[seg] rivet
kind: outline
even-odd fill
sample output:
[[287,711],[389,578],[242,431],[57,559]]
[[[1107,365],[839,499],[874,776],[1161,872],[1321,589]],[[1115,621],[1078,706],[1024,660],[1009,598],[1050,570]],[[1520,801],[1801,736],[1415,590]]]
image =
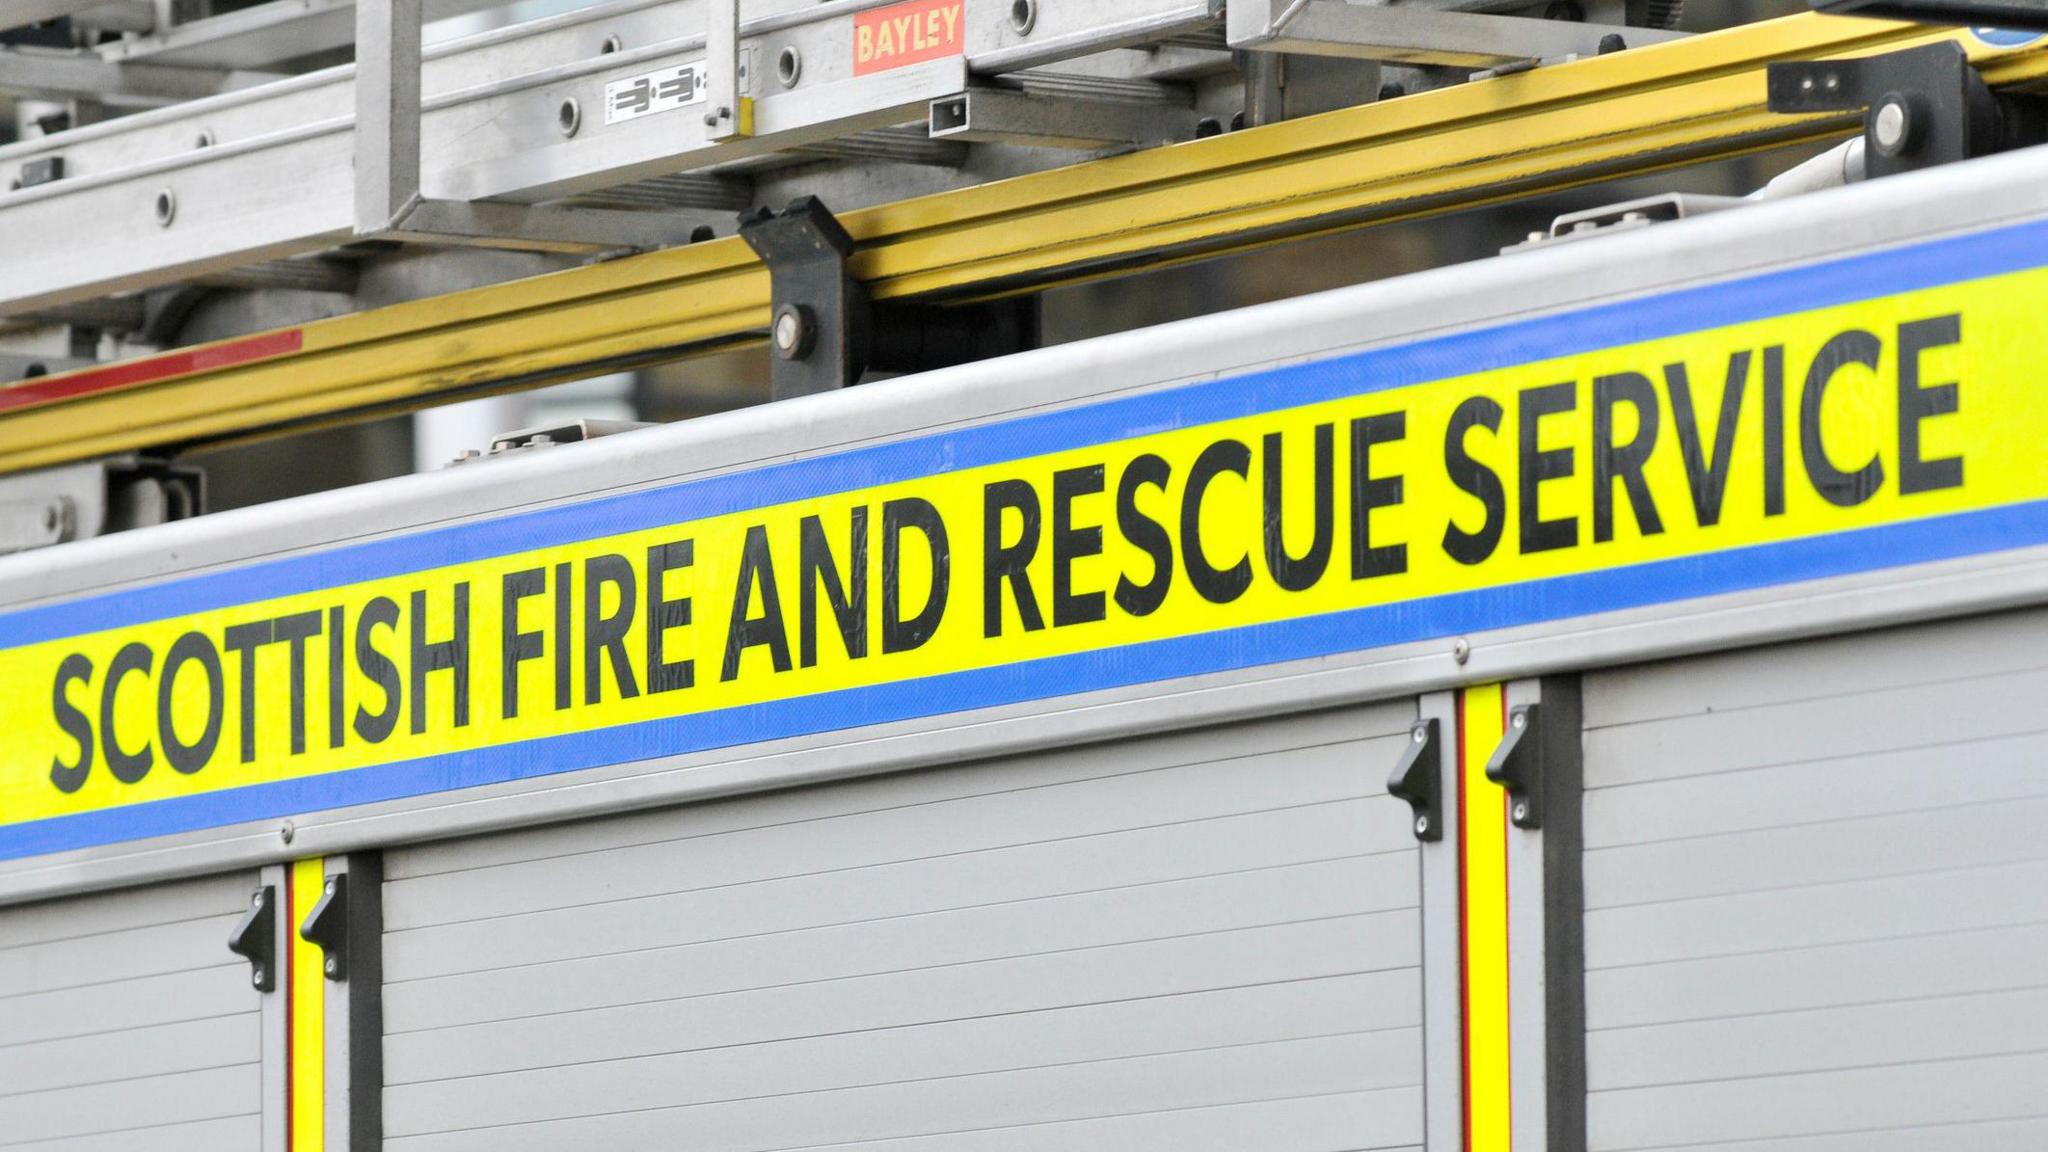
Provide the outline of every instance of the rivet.
[[1416,816],[1414,824],[1416,835],[1426,835],[1430,828],[1430,821],[1427,815]]
[[279,834],[282,840],[285,844],[289,844],[293,841],[296,831],[295,824],[288,820],[283,823],[279,830]]
[[1471,652],[1471,646],[1467,638],[1459,637],[1454,640],[1452,647],[1452,654],[1456,664],[1463,665],[1469,660]]

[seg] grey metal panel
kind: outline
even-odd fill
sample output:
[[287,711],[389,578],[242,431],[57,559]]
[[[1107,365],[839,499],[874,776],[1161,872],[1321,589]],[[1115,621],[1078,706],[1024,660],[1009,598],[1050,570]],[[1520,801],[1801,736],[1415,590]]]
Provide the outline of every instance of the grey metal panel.
[[388,1147],[431,1149],[663,1145],[774,1149],[846,1143],[893,1148],[1167,1148],[1253,1146],[1278,1150],[1411,1147],[1422,1138],[1418,870],[1404,807],[1383,797],[1384,779],[1414,712],[1407,704],[1294,717],[784,792],[389,854],[387,872],[385,1118]]
[[[1274,741],[1270,720],[1098,746],[1114,752],[1080,750],[1068,755],[1030,757],[1007,762],[999,786],[973,773],[927,773],[871,777],[847,784],[763,793],[748,804],[707,805],[694,809],[688,824],[680,824],[672,810],[657,810],[623,815],[601,822],[568,823],[412,848],[390,856],[387,873],[395,897],[417,890],[396,883],[434,874],[473,872],[492,865],[534,866],[537,862],[720,833],[891,809],[1190,764],[1220,762],[1271,751]],[[1357,722],[1337,712],[1289,721],[1289,746],[1308,748],[1357,738]],[[1384,793],[1384,780],[1366,780],[1360,793]],[[401,910],[386,908],[388,925],[402,928]]]
[[1799,1150],[2037,1147],[2048,1126],[2048,966],[2047,780],[2040,771],[2048,730],[2037,703],[2048,683],[2048,613],[2029,612],[1693,659],[1587,677],[1585,824],[1589,1143],[1593,1149],[1718,1148]]
[[13,1152],[134,1152],[138,1147],[153,1152],[217,1152],[222,1149],[255,1147],[259,1140],[260,1120],[257,1116],[238,1116],[199,1122],[128,1130],[10,1146]]
[[[1369,1037],[1351,1036],[1202,1050],[1091,1064],[1050,1066],[992,1075],[920,1080],[844,1091],[731,1101],[683,1108],[610,1113],[549,1125],[522,1125],[451,1132],[435,1140],[395,1138],[387,1145],[395,1149],[551,1149],[565,1147],[645,1147],[679,1143],[735,1150],[784,1149],[853,1141],[930,1135],[1235,1102],[1249,1102],[1383,1086],[1400,1073],[1376,1065]],[[1419,1138],[1419,1094],[1412,1091],[1404,1109],[1417,1119],[1408,1127],[1393,1127],[1401,1144]]]
[[260,1004],[244,966],[226,948],[227,935],[254,885],[246,873],[0,910],[0,1147],[47,1149],[255,1149],[260,1141]]
[[[1413,908],[1414,864],[1404,854],[1267,868],[1224,876],[1147,884],[1022,903],[996,902],[956,911],[923,914],[920,936],[909,943],[888,919],[857,921],[805,930],[740,934],[692,944],[657,944],[559,962],[523,963],[392,985],[387,1002],[409,1028],[443,1027],[503,1019],[507,1002],[535,1015],[630,1003],[641,989],[676,980],[701,993],[764,987],[800,979],[841,979],[944,963],[966,963],[1015,954],[1092,947],[1194,930],[1218,931],[1285,920],[1282,910],[1303,910],[1310,916]],[[705,921],[679,922],[664,914],[649,927],[706,929]],[[1271,906],[1237,900],[1270,892]],[[440,958],[452,965],[458,953]]]

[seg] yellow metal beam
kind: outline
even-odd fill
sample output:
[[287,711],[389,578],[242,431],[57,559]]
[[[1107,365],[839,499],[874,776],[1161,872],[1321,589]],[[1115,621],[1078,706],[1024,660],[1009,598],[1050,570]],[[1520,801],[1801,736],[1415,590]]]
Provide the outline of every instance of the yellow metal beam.
[[[859,243],[853,270],[879,298],[990,293],[1120,271],[1344,227],[1455,209],[1787,143],[1846,134],[1848,117],[1792,118],[1767,112],[1764,67],[1772,61],[1872,54],[1961,35],[1907,24],[1800,15],[845,214],[841,220]],[[768,320],[769,277],[744,243],[733,237],[327,320],[248,341],[181,351],[160,365],[145,362],[34,380],[36,400],[0,389],[0,473],[137,449],[221,439],[426,406],[460,395],[532,386],[757,336]],[[1989,83],[2007,87],[2048,76],[2048,49],[1999,50],[1963,37]]]

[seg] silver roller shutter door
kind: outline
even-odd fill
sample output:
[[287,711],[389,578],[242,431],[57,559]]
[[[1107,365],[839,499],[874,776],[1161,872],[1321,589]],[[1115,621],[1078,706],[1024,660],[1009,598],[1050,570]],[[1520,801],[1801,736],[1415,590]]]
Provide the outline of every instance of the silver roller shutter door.
[[1768,1152],[2037,1152],[2048,1145],[2048,702],[2048,613],[1988,617],[1625,669],[1586,678],[1585,873],[1590,1146],[1596,1150],[1677,1147]]
[[122,1150],[231,1152],[259,1147],[261,1118],[260,1005],[245,961],[227,951],[226,941],[257,885],[253,872],[0,909],[0,1147],[9,1152],[112,1152]]
[[1414,712],[1410,703],[1282,719],[802,789],[391,853],[386,862],[386,1146],[395,1150],[627,1147],[786,1149],[849,1144],[864,1149],[1251,1150],[1266,1152],[1410,1147],[1421,1143],[1418,872],[1404,807],[1381,793]]

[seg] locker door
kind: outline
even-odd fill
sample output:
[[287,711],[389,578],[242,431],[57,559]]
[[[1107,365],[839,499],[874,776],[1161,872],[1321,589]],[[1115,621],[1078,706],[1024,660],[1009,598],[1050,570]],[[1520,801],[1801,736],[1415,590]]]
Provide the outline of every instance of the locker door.
[[1266,1152],[1417,1147],[1422,1141],[1418,872],[1406,808],[1382,793],[1415,714],[1410,702],[1201,730],[756,796],[395,852],[385,859],[385,1145],[394,1151],[595,1147],[1119,1150],[1255,1149]]
[[225,942],[249,903],[256,876],[244,873],[0,909],[0,1146],[12,1152],[128,1150],[229,1152],[259,1148],[262,1128],[261,1011],[247,962],[229,952]]
[[1966,1148],[1981,1152],[2048,1147],[2048,753],[2048,613],[2031,611],[1621,669],[1585,678],[1585,925],[1590,1147],[1597,1150],[1656,1148],[1885,1152]]

